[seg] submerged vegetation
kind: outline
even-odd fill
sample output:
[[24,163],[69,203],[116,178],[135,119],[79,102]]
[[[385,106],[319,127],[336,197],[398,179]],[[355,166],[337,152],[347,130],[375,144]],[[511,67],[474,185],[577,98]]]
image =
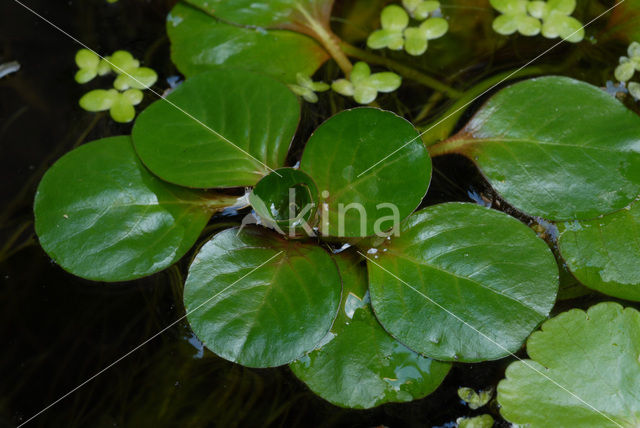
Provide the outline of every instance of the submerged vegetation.
[[[41,246],[58,265],[73,275],[104,283],[135,280],[171,268],[184,257],[190,262],[180,302],[195,339],[221,358],[253,369],[285,366],[314,393],[338,407],[361,409],[421,399],[437,392],[453,367],[504,359],[510,362],[502,381],[477,389],[457,384],[450,400],[462,399],[470,414],[450,416],[461,427],[490,427],[499,419],[530,427],[636,427],[640,420],[638,348],[640,333],[640,236],[640,123],[635,102],[640,91],[633,78],[639,64],[640,47],[626,20],[638,20],[640,5],[626,5],[626,15],[605,2],[499,0],[473,2],[484,12],[475,17],[458,1],[357,1],[303,0],[259,1],[183,0],[166,17],[172,60],[186,80],[143,109],[128,135],[109,136],[84,144],[61,157],[43,176],[34,199],[35,229]],[[104,58],[85,48],[76,54],[76,82],[83,84],[115,72],[113,89],[93,89],[79,103],[90,112],[109,110],[114,122],[133,122],[144,91],[158,84],[158,74],[122,49]],[[429,190],[437,179],[459,187],[437,163],[454,156],[466,158],[486,183],[475,204],[462,199],[442,201]],[[566,58],[564,65],[503,61],[501,50],[513,43],[537,55],[550,47],[544,39],[563,39]],[[614,58],[598,73],[575,72],[604,44]],[[612,95],[605,90],[615,78],[622,90]],[[582,27],[601,14],[603,20],[593,27]],[[573,298],[588,295],[590,308]]]

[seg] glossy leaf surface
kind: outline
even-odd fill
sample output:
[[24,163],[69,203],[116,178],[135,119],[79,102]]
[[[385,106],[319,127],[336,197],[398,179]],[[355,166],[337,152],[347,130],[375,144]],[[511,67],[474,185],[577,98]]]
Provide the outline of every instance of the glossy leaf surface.
[[585,285],[602,293],[628,300],[640,301],[640,229],[640,204],[636,202],[627,208],[594,220],[567,222],[559,225],[560,234],[558,243],[560,251],[570,270],[577,279]]
[[188,77],[222,66],[237,68],[262,73],[287,83],[295,83],[297,72],[310,77],[328,58],[328,54],[319,44],[309,37],[292,31],[274,30],[261,30],[250,28],[244,28],[218,21],[205,13],[183,4],[178,3],[167,17],[167,32],[172,44],[171,53],[172,59],[180,71]]
[[343,296],[338,316],[329,334],[317,349],[291,364],[292,371],[317,394],[336,405],[351,408],[369,408],[388,402],[404,402],[424,397],[435,390],[449,371],[450,364],[432,360],[419,355],[389,336],[378,322],[371,310],[367,285],[366,269],[360,257],[353,253],[341,253],[335,256],[343,281]]
[[410,123],[390,112],[372,108],[359,108],[339,113],[322,124],[310,138],[303,153],[300,168],[313,178],[323,198],[326,214],[320,226],[328,235],[349,237],[366,236],[390,229],[394,225],[393,214],[396,209],[398,221],[404,219],[419,205],[428,188],[431,175],[431,162],[426,150],[419,140],[417,131]]
[[236,0],[232,1],[226,0],[184,0],[188,3],[211,15],[228,22],[241,25],[268,28],[284,28],[291,27],[295,22],[304,25],[309,24],[305,17],[306,14],[316,20],[328,24],[328,19],[334,0]]
[[35,227],[42,246],[52,259],[67,271],[88,279],[104,281],[124,281],[152,274],[169,266],[181,258],[194,243],[215,210],[233,204],[234,197],[223,199],[207,199],[204,193],[181,188],[162,182],[147,171],[137,158],[129,137],[122,136],[104,139],[88,143],[66,154],[49,169],[39,185],[35,200]]
[[388,332],[412,349],[430,357],[445,361],[457,360],[468,362],[497,359],[517,351],[531,331],[547,316],[554,303],[558,287],[558,272],[555,260],[549,248],[529,228],[508,215],[476,205],[464,203],[449,203],[433,206],[417,212],[403,223],[400,236],[387,241],[369,254],[368,266],[372,305],[380,322]]
[[264,228],[250,227],[242,230],[228,229],[219,233],[203,246],[191,265],[185,286],[184,301],[188,320],[194,332],[211,351],[226,359],[250,367],[271,367],[286,364],[313,349],[329,331],[338,311],[341,295],[341,282],[337,267],[329,254],[317,245],[282,239],[275,233]]
[[618,210],[629,204],[640,192],[640,118],[602,90],[583,82],[564,77],[542,77],[514,84],[491,98],[459,133],[447,141],[432,147],[431,154],[458,153],[466,155],[475,162],[494,188],[512,205],[528,214],[552,220],[587,219]]
[[549,427],[549,421],[553,421],[553,426],[561,428],[579,427],[590,428],[636,427],[640,418],[640,366],[638,359],[640,344],[640,313],[632,308],[623,309],[618,303],[606,302],[591,307],[587,312],[576,309],[563,313],[543,324],[542,331],[533,333],[527,343],[527,351],[531,359],[512,363],[507,369],[505,378],[498,386],[498,399],[503,417],[510,422],[535,428]]
[[306,222],[310,232],[315,223],[319,195],[316,185],[310,177],[302,171],[291,168],[281,168],[264,177],[254,188],[249,196],[249,201],[256,212],[262,219],[270,223],[275,223],[284,233],[289,234],[290,230],[294,232]]
[[140,114],[133,129],[133,139],[136,150],[147,167],[164,180],[188,187],[202,188],[252,186],[272,169],[282,166],[299,120],[300,108],[296,97],[285,85],[265,76],[241,70],[220,69],[200,74],[187,80],[166,98],[170,101],[158,100]]

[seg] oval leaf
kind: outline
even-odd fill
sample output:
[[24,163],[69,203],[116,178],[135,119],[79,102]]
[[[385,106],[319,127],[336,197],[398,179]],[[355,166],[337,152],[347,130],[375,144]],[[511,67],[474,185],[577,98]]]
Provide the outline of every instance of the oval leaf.
[[215,210],[234,203],[235,197],[207,199],[206,194],[177,187],[160,181],[147,171],[136,156],[129,137],[123,136],[103,139],[85,144],[63,156],[47,171],[39,185],[35,199],[35,227],[42,246],[52,259],[67,271],[88,279],[104,281],[123,281],[137,278],[157,272],[169,266],[182,257],[195,242]]
[[328,58],[326,51],[310,37],[290,31],[268,30],[270,31],[239,27],[219,21],[204,13],[186,5],[178,3],[167,17],[167,32],[171,41],[171,56],[173,62],[183,74],[189,77],[212,69],[219,66],[225,66],[259,72],[288,83],[296,83],[296,73],[311,76]]
[[541,331],[533,333],[527,343],[527,351],[531,359],[512,363],[506,370],[506,379],[498,384],[498,399],[503,417],[512,423],[533,428],[546,428],[552,420],[554,427],[608,428],[619,427],[636,427],[640,418],[640,401],[637,394],[640,389],[640,365],[638,361],[638,351],[640,347],[640,313],[632,308],[624,309],[616,303],[606,302],[592,307],[586,312],[574,308],[544,323]]
[[448,203],[430,207],[413,214],[402,226],[400,236],[387,241],[369,257],[369,276],[372,305],[380,322],[390,334],[414,350],[433,358],[445,361],[456,360],[470,362],[497,359],[517,351],[531,331],[546,317],[553,306],[558,288],[558,271],[554,256],[544,242],[530,229],[515,219],[499,212],[476,205],[463,203]]
[[510,203],[527,214],[553,220],[587,219],[618,210],[629,204],[640,192],[640,118],[607,93],[592,85],[565,77],[543,77],[515,84],[503,90],[489,100],[465,127],[451,139],[432,147],[431,154],[459,153],[467,156],[475,162],[494,188]]
[[627,208],[594,220],[567,222],[558,225],[560,233],[558,244],[562,256],[573,275],[586,286],[612,296],[630,300],[640,301],[640,237],[640,203],[636,202]]
[[440,385],[450,368],[450,364],[432,360],[419,355],[389,336],[379,324],[370,307],[366,273],[362,258],[352,253],[342,253],[335,256],[343,282],[343,296],[338,316],[329,334],[318,348],[289,366],[295,375],[304,382],[317,394],[336,405],[351,408],[369,408],[388,402],[404,402],[421,398],[431,393]]
[[322,124],[310,138],[303,153],[300,168],[312,177],[322,195],[321,232],[326,235],[344,237],[355,237],[368,236],[381,233],[409,215],[420,203],[428,188],[431,175],[431,160],[426,150],[419,140],[418,133],[410,123],[393,113],[372,108],[359,108],[339,113]]
[[296,96],[283,84],[268,77],[241,70],[220,69],[200,74],[187,80],[166,98],[170,101],[158,100],[140,114],[133,129],[133,138],[136,150],[146,166],[161,178],[172,183],[195,188],[215,188],[252,186],[271,170],[282,166],[299,120],[300,109]]
[[281,239],[278,235],[263,228],[250,227],[242,230],[228,229],[218,234],[203,246],[190,267],[184,290],[184,301],[188,320],[195,333],[210,350],[225,359],[251,367],[271,367],[286,364],[314,348],[328,332],[336,316],[341,296],[341,280],[335,263],[327,252],[317,245]]

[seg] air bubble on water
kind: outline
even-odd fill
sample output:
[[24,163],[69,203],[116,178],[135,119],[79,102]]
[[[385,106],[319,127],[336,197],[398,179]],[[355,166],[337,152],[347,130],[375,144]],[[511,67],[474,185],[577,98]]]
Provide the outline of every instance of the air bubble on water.
[[366,252],[369,254],[376,254],[378,251],[378,249],[376,248],[371,248]]

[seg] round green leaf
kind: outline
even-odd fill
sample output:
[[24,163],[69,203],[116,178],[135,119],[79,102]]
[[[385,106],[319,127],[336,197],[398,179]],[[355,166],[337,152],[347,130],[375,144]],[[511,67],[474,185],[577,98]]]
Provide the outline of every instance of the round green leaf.
[[492,416],[487,414],[484,414],[479,416],[473,417],[461,417],[456,420],[457,426],[459,428],[492,428],[494,425],[494,420]]
[[426,20],[421,24],[419,28],[427,39],[430,40],[436,39],[442,37],[447,32],[449,27],[448,23],[445,19],[437,17],[433,17]]
[[86,111],[95,112],[104,111],[111,108],[118,98],[119,94],[117,91],[112,89],[108,90],[97,89],[89,92],[82,96],[79,101],[79,105]]
[[100,57],[92,51],[87,49],[81,49],[76,52],[75,61],[77,66],[82,69],[89,69],[97,71],[98,66],[100,61]]
[[330,332],[317,349],[291,364],[291,370],[317,394],[336,405],[351,408],[369,408],[388,402],[404,402],[421,398],[433,392],[443,380],[450,368],[450,364],[432,360],[419,355],[395,340],[384,331],[371,311],[367,286],[366,270],[361,258],[353,253],[341,253],[335,257],[343,282],[343,296],[338,316]]
[[426,1],[422,1],[415,9],[413,13],[413,17],[419,20],[422,20],[427,18],[431,12],[437,11],[440,7],[440,3],[438,1],[428,0]]
[[132,104],[127,98],[120,94],[116,99],[110,109],[110,114],[113,120],[120,123],[128,123],[132,121],[135,117],[135,109]]
[[239,68],[262,73],[287,83],[295,83],[297,72],[310,77],[328,58],[326,51],[310,37],[290,31],[270,30],[269,31],[235,26],[217,20],[197,9],[178,3],[167,16],[167,32],[171,41],[171,56],[174,63],[182,73],[189,77],[219,66]]
[[319,197],[317,187],[311,178],[303,172],[292,168],[281,168],[263,178],[254,188],[249,197],[249,201],[258,215],[269,223],[274,223],[286,234],[294,233],[306,223],[309,233],[315,223]]
[[632,78],[635,73],[635,66],[632,61],[623,62],[616,67],[614,74],[616,79],[621,82],[627,82]]
[[491,6],[498,11],[504,14],[511,15],[521,14],[526,12],[527,2],[526,0],[490,0]]
[[110,65],[112,69],[115,73],[120,74],[124,72],[129,72],[139,67],[140,66],[140,62],[134,58],[130,52],[122,50],[120,50],[113,53],[109,58]]
[[321,194],[322,216],[320,228],[322,233],[332,236],[348,237],[371,236],[394,227],[394,212],[397,222],[408,216],[420,203],[428,188],[431,174],[431,161],[414,128],[410,123],[390,112],[372,108],[358,108],[339,113],[322,124],[308,141],[301,160],[301,169],[311,175]]
[[428,44],[427,38],[421,29],[415,27],[411,27],[404,30],[404,34],[405,40],[404,47],[407,53],[416,56],[421,55],[427,50]]
[[532,230],[508,215],[476,205],[464,203],[448,203],[430,207],[417,212],[403,223],[399,237],[392,238],[376,249],[369,251],[369,276],[372,305],[380,322],[391,335],[414,350],[438,360],[473,362],[500,358],[518,350],[531,331],[546,318],[554,303],[558,287],[558,271],[554,256],[546,245]]
[[75,75],[75,79],[77,83],[82,84],[86,83],[90,81],[98,75],[96,74],[98,74],[96,69],[81,69],[77,71]]
[[184,290],[184,301],[188,320],[194,332],[211,351],[228,360],[252,367],[271,367],[286,364],[312,350],[329,331],[338,311],[341,295],[341,279],[335,263],[327,252],[317,245],[282,239],[276,234],[264,228],[250,227],[241,230],[229,229],[218,234],[203,246],[190,267]]
[[500,15],[493,20],[492,27],[497,34],[506,35],[510,35],[514,33],[518,30],[519,23],[517,19],[512,15]]
[[564,15],[571,15],[574,11],[577,4],[576,0],[548,0],[547,5],[549,12],[553,14],[553,12]]
[[640,83],[636,82],[629,82],[628,86],[628,90],[630,94],[635,100],[639,100],[640,98]]
[[539,20],[535,18],[528,16],[519,16],[517,21],[518,23],[518,32],[525,36],[534,36],[540,33],[541,29],[541,24]]
[[397,5],[392,4],[384,8],[382,12],[380,17],[381,23],[382,28],[387,30],[396,31],[402,31],[408,26],[409,22],[409,16],[405,10],[401,7]]
[[527,6],[527,10],[530,15],[535,18],[542,19],[548,14],[548,5],[546,1],[542,0],[534,0],[528,2]]
[[596,428],[637,427],[640,420],[640,365],[638,359],[640,344],[640,313],[632,308],[625,308],[611,301],[592,306],[586,313],[575,308],[544,323],[541,331],[533,333],[527,343],[527,351],[531,359],[512,363],[506,370],[506,379],[498,384],[498,399],[503,417],[513,423],[534,428],[547,428],[552,420],[552,426],[560,428]]
[[430,147],[431,155],[455,152],[466,155],[475,162],[494,188],[511,204],[527,214],[553,220],[588,219],[621,209],[633,201],[640,192],[640,118],[599,88],[570,78],[553,76],[532,79],[512,85],[491,98],[459,133],[448,140]]
[[157,80],[158,77],[156,72],[150,68],[140,67],[131,70],[126,73],[121,74],[114,80],[114,88],[123,91],[130,88],[141,89],[147,89],[153,85]]
[[568,222],[559,225],[560,234],[558,243],[561,253],[573,275],[586,286],[612,296],[630,300],[640,301],[640,240],[640,203],[636,202],[630,206],[617,212],[593,220]]
[[382,29],[372,32],[367,40],[367,46],[372,49],[394,48],[396,51],[399,45],[401,50],[404,45],[403,33],[400,31],[395,31]]
[[200,74],[187,80],[166,98],[169,102],[158,100],[140,114],[133,129],[133,137],[135,148],[145,165],[164,180],[184,186],[200,188],[252,186],[272,169],[282,166],[299,120],[300,110],[297,98],[285,85],[268,77],[241,70],[220,69]]
[[206,194],[176,187],[158,180],[143,167],[135,154],[129,137],[112,137],[85,144],[65,155],[48,170],[39,185],[35,199],[35,227],[42,246],[52,259],[67,271],[88,279],[104,281],[124,281],[152,274],[169,266],[182,257],[194,243],[215,210],[232,204],[235,198],[207,199]]

